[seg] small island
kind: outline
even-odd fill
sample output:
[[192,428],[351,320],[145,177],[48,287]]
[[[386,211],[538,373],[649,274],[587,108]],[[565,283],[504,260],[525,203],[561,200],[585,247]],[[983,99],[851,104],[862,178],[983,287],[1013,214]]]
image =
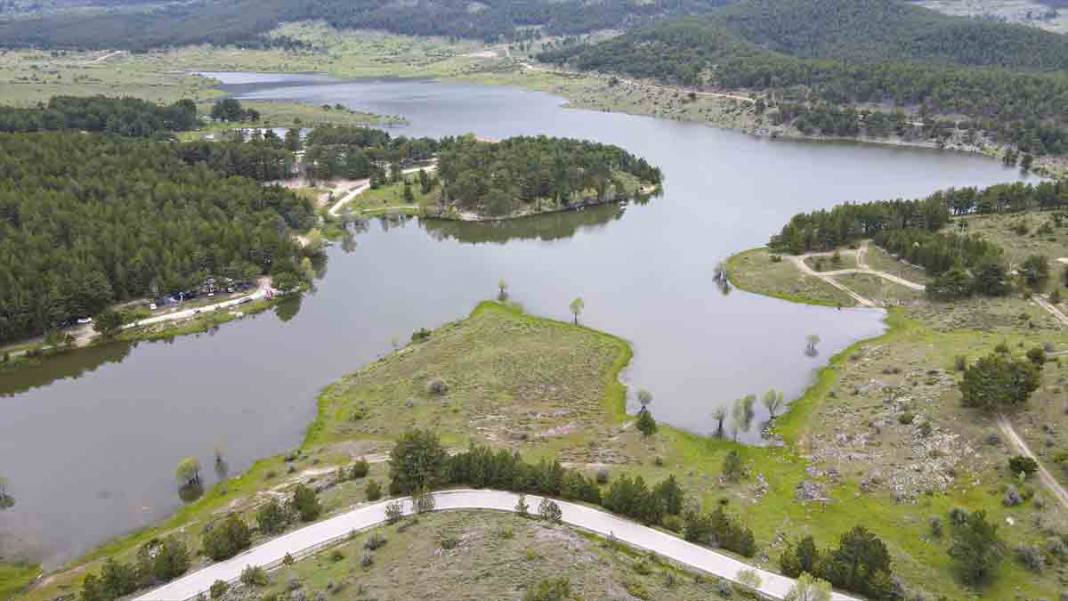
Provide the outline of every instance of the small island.
[[332,216],[400,214],[464,221],[494,221],[632,200],[655,193],[663,179],[659,169],[619,147],[580,140],[539,136],[490,141],[470,135],[438,139],[391,137],[388,133],[359,127],[327,126],[314,129],[304,140],[304,152],[299,167],[304,179],[301,183],[314,196],[327,187]]

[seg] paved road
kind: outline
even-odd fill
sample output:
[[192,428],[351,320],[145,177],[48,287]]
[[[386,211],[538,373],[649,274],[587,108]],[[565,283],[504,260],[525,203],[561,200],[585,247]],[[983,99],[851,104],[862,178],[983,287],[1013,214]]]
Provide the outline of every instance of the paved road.
[[[207,591],[215,580],[236,581],[244,567],[251,565],[271,568],[279,564],[288,552],[295,558],[310,554],[346,537],[352,532],[385,523],[385,509],[388,501],[360,506],[348,512],[289,533],[263,543],[229,560],[210,565],[138,597],[133,601],[185,601]],[[562,521],[603,536],[613,535],[617,540],[645,550],[652,551],[686,566],[730,580],[736,580],[739,571],[754,568],[729,556],[594,508],[557,500],[562,512]],[[509,492],[490,490],[453,490],[435,493],[436,510],[484,510],[513,511],[519,495]],[[761,579],[760,592],[773,599],[783,599],[793,585],[793,579],[755,568]],[[527,496],[527,503],[534,510],[541,501],[541,497]],[[853,597],[835,593],[833,599],[837,601],[856,601]],[[410,511],[410,502],[404,502],[405,511]]]

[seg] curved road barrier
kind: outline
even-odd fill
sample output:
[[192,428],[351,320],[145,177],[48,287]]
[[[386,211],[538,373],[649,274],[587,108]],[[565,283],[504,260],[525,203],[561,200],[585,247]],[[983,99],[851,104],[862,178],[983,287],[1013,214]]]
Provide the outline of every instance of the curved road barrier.
[[[218,581],[236,582],[245,566],[256,566],[268,569],[279,565],[287,553],[295,558],[309,555],[344,539],[354,532],[377,526],[386,522],[385,507],[395,499],[359,507],[345,513],[269,540],[228,560],[209,565],[137,597],[133,601],[185,601],[207,592],[213,582]],[[793,586],[794,580],[785,576],[757,568],[711,549],[687,542],[677,537],[595,508],[553,499],[562,510],[562,522],[662,556],[690,568],[737,582],[739,572],[752,569],[760,578],[759,592],[770,599],[783,599]],[[494,490],[471,490],[464,489],[434,492],[435,510],[490,510],[514,512],[519,494]],[[534,512],[543,498],[529,494],[525,499]],[[857,601],[852,597],[834,592],[833,601]],[[401,499],[405,514],[411,514],[410,498]]]

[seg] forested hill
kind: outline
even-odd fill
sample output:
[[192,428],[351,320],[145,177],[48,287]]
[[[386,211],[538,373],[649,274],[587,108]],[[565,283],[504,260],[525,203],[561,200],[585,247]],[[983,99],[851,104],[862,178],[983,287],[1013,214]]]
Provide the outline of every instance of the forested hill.
[[991,66],[1045,70],[1068,69],[1068,36],[1024,26],[979,19],[949,16],[898,0],[742,0],[711,14],[715,21],[742,39],[765,49],[805,58],[820,58],[869,63],[899,61]]
[[300,272],[301,250],[291,238],[293,230],[305,230],[314,224],[314,212],[308,202],[279,187],[264,187],[249,178],[229,176],[211,169],[208,162],[190,165],[174,144],[96,134],[49,132],[0,135],[0,343],[48,331],[74,318],[93,315],[117,301],[196,287],[208,276],[225,276],[244,279],[267,273],[294,278]]
[[663,0],[655,2],[636,0],[604,0],[596,3],[583,0],[485,0],[475,3],[464,0],[418,0],[386,3],[379,0],[195,0],[191,2],[174,2],[153,10],[128,10],[96,13],[72,12],[0,22],[0,47],[119,48],[133,50],[204,43],[254,45],[287,43],[283,40],[269,40],[262,35],[284,22],[318,18],[338,28],[378,29],[400,34],[444,36],[492,41],[518,39],[530,34],[530,27],[539,27],[548,35],[574,34],[605,29],[625,29],[661,16],[703,13],[727,0]]
[[564,209],[571,206],[621,200],[635,196],[640,188],[660,184],[661,171],[619,147],[586,141],[542,136],[534,137],[513,137],[496,143],[480,141],[468,136],[446,140],[438,162],[438,171],[442,184],[441,201],[445,208],[474,213],[481,216],[499,217]]
[[[998,141],[1029,153],[1068,154],[1068,37],[1010,25],[944,16],[895,0],[746,0],[708,16],[666,20],[593,45],[571,44],[542,54],[540,59],[586,70],[618,73],[676,84],[748,90],[766,95],[759,105],[763,110],[774,97],[773,121],[795,123],[799,129],[831,135],[884,135],[909,124],[903,115],[886,118],[878,113],[870,119],[852,108],[862,104],[883,106],[887,115],[896,105],[950,118],[949,126],[988,132]],[[934,138],[943,125],[932,121]]]

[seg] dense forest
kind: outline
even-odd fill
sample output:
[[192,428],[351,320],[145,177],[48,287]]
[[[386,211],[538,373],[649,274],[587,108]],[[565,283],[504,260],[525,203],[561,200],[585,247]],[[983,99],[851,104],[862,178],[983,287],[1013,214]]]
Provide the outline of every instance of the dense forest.
[[229,176],[210,169],[211,157],[193,157],[194,145],[181,150],[176,144],[93,134],[50,132],[0,135],[0,341],[9,341],[46,331],[78,317],[95,314],[117,301],[187,289],[214,275],[245,279],[267,273],[278,275],[299,273],[300,250],[291,237],[293,230],[305,230],[314,223],[313,207],[293,194],[278,187],[264,187],[247,178]]
[[[1019,26],[944,16],[895,0],[784,0],[747,0],[705,16],[666,20],[596,44],[565,44],[541,54],[540,59],[581,69],[618,73],[688,86],[711,86],[763,93],[757,109],[767,110],[773,122],[795,124],[804,131],[835,135],[883,135],[901,128],[901,120],[884,106],[917,108],[921,117],[964,115],[966,119],[929,120],[927,136],[937,137],[939,127],[991,132],[998,140],[1032,154],[1068,154],[1068,37]],[[882,105],[880,111],[848,111],[841,107],[861,104]]]
[[400,34],[441,36],[491,41],[521,39],[537,34],[534,27],[550,35],[576,34],[605,29],[622,29],[666,15],[702,14],[726,0],[664,0],[652,3],[635,0],[607,0],[599,3],[580,0],[485,0],[476,4],[463,0],[419,0],[401,3],[385,3],[374,0],[198,0],[191,2],[175,2],[158,9],[86,13],[63,13],[0,22],[0,45],[8,47],[117,48],[139,51],[151,48],[205,43],[253,46],[289,44],[293,41],[264,36],[282,22],[302,20],[322,20],[338,28],[378,29]]
[[442,184],[442,202],[449,207],[491,216],[503,216],[525,211],[538,201],[548,201],[553,209],[564,208],[575,203],[601,202],[625,197],[628,192],[625,180],[637,181],[642,185],[656,185],[662,180],[659,169],[618,147],[585,141],[539,136],[510,138],[499,142],[485,142],[466,137],[449,141],[439,157],[438,171]]
[[113,98],[100,96],[88,97],[54,96],[44,105],[33,108],[20,108],[0,106],[0,132],[15,132],[73,130],[104,132],[133,137],[148,137],[193,129],[197,126],[197,106],[190,100],[181,100],[171,105],[162,106],[131,97]]
[[355,126],[319,126],[311,131],[304,141],[305,148],[304,165],[305,174],[312,179],[328,179],[338,177],[356,179],[372,178],[377,180],[392,175],[386,172],[387,168],[399,169],[412,163],[429,160],[439,149],[441,142],[428,138],[393,137],[381,130]]

